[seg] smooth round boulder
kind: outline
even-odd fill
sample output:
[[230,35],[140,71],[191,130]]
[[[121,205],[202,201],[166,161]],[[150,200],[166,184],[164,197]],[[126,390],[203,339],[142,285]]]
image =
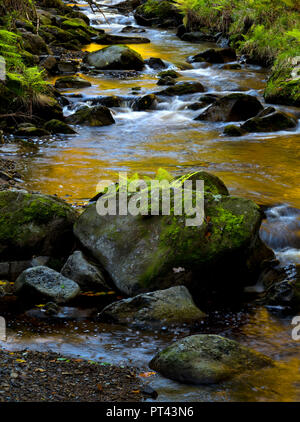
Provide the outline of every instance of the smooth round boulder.
[[98,126],[98,127],[110,125],[116,123],[110,111],[107,107],[99,105],[99,106],[90,107],[86,106],[82,107],[73,114],[67,117],[66,120],[68,123],[85,125],[94,127]]
[[96,67],[97,69],[110,70],[142,70],[144,67],[144,61],[140,54],[128,47],[123,45],[116,45],[112,46],[109,46],[89,54],[86,59],[89,65]]
[[154,107],[157,102],[157,98],[156,98],[155,94],[148,94],[135,100],[132,105],[132,109],[135,111],[141,111],[148,110]]
[[120,300],[107,306],[99,315],[99,320],[104,321],[113,322],[118,324],[127,325],[143,328],[157,328],[165,326],[178,326],[187,323],[191,324],[203,320],[205,315],[195,304],[189,292],[185,286],[176,286],[168,289],[156,291],[138,295],[132,298]]
[[229,379],[239,374],[253,370],[260,370],[274,365],[273,361],[264,355],[241,345],[235,341],[217,335],[209,334],[201,334],[187,337],[180,340],[158,353],[149,364],[150,368],[161,373],[163,376],[180,382],[194,384],[215,384]]
[[26,298],[37,299],[45,299],[51,300],[57,303],[65,303],[75,298],[80,292],[80,288],[78,284],[50,268],[43,266],[37,266],[26,270],[18,277],[14,285],[15,293]]
[[196,116],[195,120],[203,120],[213,122],[219,122],[221,121],[226,122],[241,121],[246,120],[252,117],[257,115],[264,108],[257,98],[250,95],[238,93],[234,93],[225,96],[218,99],[197,117]]
[[63,122],[55,119],[53,119],[45,123],[44,128],[49,132],[53,134],[75,134],[76,132],[70,126]]

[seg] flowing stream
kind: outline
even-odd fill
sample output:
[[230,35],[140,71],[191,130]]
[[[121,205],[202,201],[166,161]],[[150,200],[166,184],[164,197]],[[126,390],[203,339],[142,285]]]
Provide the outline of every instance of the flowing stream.
[[[83,203],[95,194],[97,183],[103,178],[115,179],[118,171],[137,172],[152,175],[160,166],[171,171],[202,169],[212,172],[223,179],[231,193],[253,199],[258,203],[268,206],[267,218],[262,227],[262,237],[274,250],[282,265],[300,264],[300,187],[299,183],[300,141],[300,125],[293,131],[262,134],[250,134],[237,138],[229,138],[222,135],[224,124],[193,121],[202,110],[192,111],[186,106],[198,100],[200,93],[186,96],[170,98],[151,111],[134,112],[128,106],[112,109],[117,124],[100,128],[78,127],[76,135],[35,140],[32,144],[9,143],[0,147],[0,153],[17,158],[21,164],[25,188],[58,195],[73,203]],[[260,373],[254,373],[217,386],[190,386],[173,382],[157,375],[146,379],[159,393],[158,401],[225,401],[300,400],[299,344],[291,337],[291,318],[272,313],[264,308],[256,307],[232,313],[215,313],[196,332],[218,333],[227,336],[268,355],[279,362],[279,366]],[[18,319],[8,322],[8,341],[0,345],[9,349],[53,350],[68,355],[120,364],[131,364],[145,370],[149,361],[156,351],[174,340],[190,333],[188,328],[172,332],[146,332],[91,322],[84,317],[84,311],[64,308],[60,319],[51,325]],[[215,45],[211,43],[194,44],[181,41],[171,30],[147,28],[142,35],[152,40],[150,44],[132,45],[144,58],[159,57],[181,74],[179,81],[200,81],[210,93],[242,92],[258,96],[263,103],[262,93],[268,74],[259,66],[243,65],[241,70],[223,70],[220,65],[194,64],[192,69],[179,70],[188,57]],[[157,85],[157,71],[147,68],[131,77],[116,78],[109,72],[102,72],[95,76],[81,75],[93,84],[90,88],[65,91],[74,104],[65,108],[65,114],[72,113],[84,100],[101,95],[133,96],[135,91],[140,95],[161,90]],[[106,21],[101,14],[92,15],[83,1],[80,5],[96,26],[118,35],[125,25],[137,26],[132,15],[122,15],[113,9],[104,9]],[[84,50],[91,51],[99,49],[100,45],[90,44]],[[275,106],[299,115],[299,109]],[[102,0],[101,4],[113,4],[119,1]],[[73,312],[77,318],[67,319]],[[81,93],[81,99],[71,95]]]

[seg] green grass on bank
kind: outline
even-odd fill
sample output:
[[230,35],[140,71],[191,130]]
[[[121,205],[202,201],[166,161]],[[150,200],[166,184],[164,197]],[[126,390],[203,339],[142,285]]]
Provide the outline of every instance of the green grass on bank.
[[272,65],[276,59],[281,60],[287,57],[294,57],[300,54],[300,4],[299,0],[175,0],[176,4],[184,14],[184,23],[192,30],[208,30],[212,32],[224,32],[228,34],[233,45],[238,48],[240,53],[249,55],[249,57],[268,65]]

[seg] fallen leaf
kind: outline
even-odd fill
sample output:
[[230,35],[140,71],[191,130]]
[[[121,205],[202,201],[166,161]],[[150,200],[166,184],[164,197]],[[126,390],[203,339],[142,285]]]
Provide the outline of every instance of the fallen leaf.
[[140,390],[133,390],[132,393],[137,394],[141,393],[140,392]]
[[101,384],[97,384],[97,390],[100,392],[104,391],[103,390],[103,388]]
[[26,363],[26,360],[22,359],[16,359],[16,362],[21,363]]
[[46,370],[41,368],[37,368],[36,367],[35,372],[45,372]]
[[156,372],[143,372],[145,373],[140,373],[139,376],[142,377],[149,377],[156,374]]

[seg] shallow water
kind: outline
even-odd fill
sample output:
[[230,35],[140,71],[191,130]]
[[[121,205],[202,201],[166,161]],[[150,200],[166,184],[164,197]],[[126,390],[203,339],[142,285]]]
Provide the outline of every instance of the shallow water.
[[[224,125],[192,120],[201,112],[186,109],[187,105],[197,100],[202,94],[167,99],[153,111],[133,112],[127,107],[113,109],[116,125],[99,128],[77,127],[78,135],[48,138],[34,141],[34,145],[26,146],[12,143],[0,147],[0,152],[18,157],[23,167],[22,177],[27,188],[61,196],[72,202],[83,202],[94,195],[97,183],[104,177],[115,179],[118,171],[138,171],[144,174],[153,174],[160,166],[174,172],[199,168],[213,172],[222,178],[232,193],[253,199],[259,203],[270,205],[262,230],[262,237],[274,250],[283,265],[300,263],[300,189],[299,185],[300,129],[272,134],[252,134],[237,138],[225,138],[222,134]],[[159,392],[158,400],[183,401],[225,401],[300,400],[299,344],[291,338],[291,317],[281,317],[261,307],[230,314],[214,314],[207,323],[193,332],[218,333],[227,336],[270,356],[279,363],[278,367],[251,374],[217,386],[188,386],[171,381],[157,375],[146,380]],[[8,321],[8,341],[0,345],[10,349],[52,350],[68,355],[120,364],[131,364],[147,370],[147,364],[157,350],[174,340],[190,333],[188,329],[176,332],[139,332],[122,327],[101,324],[86,320],[56,322],[49,325],[34,319],[27,324],[21,319]],[[257,66],[243,65],[242,70],[228,71],[222,70],[219,65],[207,66],[196,65],[193,69],[182,71],[180,80],[200,81],[209,92],[222,92],[243,91],[260,97],[268,74]],[[180,41],[170,30],[146,28],[146,32],[139,35],[151,38],[151,44],[130,46],[145,57],[160,57],[173,69],[188,57],[214,44],[210,43],[194,44]],[[126,79],[114,79],[108,72],[93,76],[82,76],[92,82],[92,87],[77,91],[85,98],[100,95],[132,95],[132,87],[140,87],[139,95],[158,90],[156,72],[146,67],[146,70]],[[101,14],[90,17],[97,20],[100,27],[117,34],[126,25],[135,25],[132,15],[123,16],[109,9],[105,13],[108,25]],[[85,47],[89,52],[102,47],[92,44]],[[66,307],[64,317],[72,311]],[[65,109],[66,114],[72,112],[70,107]],[[76,91],[67,90],[68,95]]]

